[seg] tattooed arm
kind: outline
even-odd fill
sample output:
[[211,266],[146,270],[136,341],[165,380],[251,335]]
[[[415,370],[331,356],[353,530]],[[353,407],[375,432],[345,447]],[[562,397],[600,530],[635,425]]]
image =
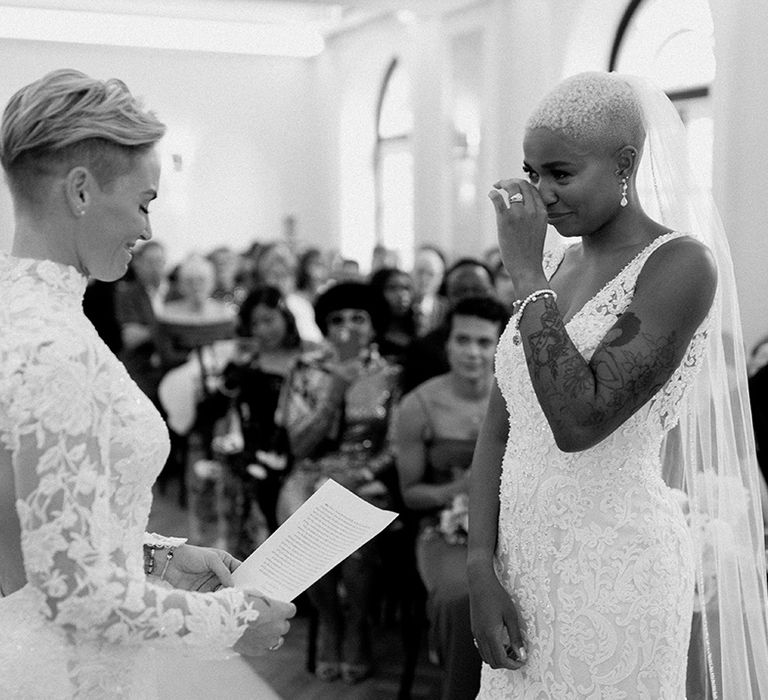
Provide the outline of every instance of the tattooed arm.
[[710,308],[716,287],[716,269],[709,250],[692,239],[676,239],[662,246],[650,256],[639,276],[633,300],[602,340],[588,362],[581,356],[568,335],[556,303],[548,297],[529,305],[519,325],[533,387],[560,449],[569,452],[583,450],[593,446],[612,433],[652,397],[670,377],[682,359],[693,335]]

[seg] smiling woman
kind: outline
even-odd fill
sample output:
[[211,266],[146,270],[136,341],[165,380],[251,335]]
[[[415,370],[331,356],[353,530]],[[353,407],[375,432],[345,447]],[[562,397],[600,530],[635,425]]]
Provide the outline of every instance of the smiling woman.
[[[81,272],[105,281],[115,280],[125,274],[135,241],[152,237],[148,216],[149,202],[157,196],[160,168],[154,145],[165,133],[165,126],[150,113],[144,112],[121,81],[111,80],[94,87],[95,81],[76,71],[63,70],[55,72],[17,93],[6,108],[3,125],[2,164],[6,171],[17,214],[16,232],[13,251],[19,257],[44,258],[75,267]],[[40,119],[35,107],[45,101],[46,119]]]
[[[143,533],[151,502],[151,487],[168,454],[168,434],[160,416],[101,340],[81,310],[87,276],[109,281],[124,275],[135,242],[151,237],[147,206],[156,195],[159,170],[154,148],[166,127],[142,108],[120,80],[98,81],[76,71],[61,70],[50,74],[16,92],[5,111],[0,132],[0,157],[14,198],[16,222],[13,256],[0,255],[0,459],[0,512],[9,513],[0,532],[0,696],[4,698],[157,697],[159,666],[178,697],[212,696],[190,673],[180,676],[178,662],[182,654],[199,659],[225,658],[234,651],[251,656],[279,646],[294,606],[228,588],[237,560],[225,553]],[[240,659],[222,669],[228,676],[228,696],[269,698],[274,696]]]

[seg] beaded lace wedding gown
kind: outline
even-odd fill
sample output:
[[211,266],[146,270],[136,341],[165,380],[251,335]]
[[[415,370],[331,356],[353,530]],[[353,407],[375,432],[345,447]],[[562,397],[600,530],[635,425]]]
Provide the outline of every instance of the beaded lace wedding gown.
[[[653,398],[611,435],[589,450],[569,454],[559,451],[532,388],[522,346],[512,343],[512,322],[502,336],[497,352],[496,376],[509,413],[510,431],[503,462],[496,566],[500,581],[516,602],[523,621],[528,661],[520,671],[483,667],[480,698],[632,700],[682,700],[685,696],[686,659],[693,607],[694,567],[691,540],[681,508],[661,478],[660,450],[665,433],[676,424],[680,402],[696,371],[704,349],[706,320],[696,333],[679,368]],[[658,237],[582,308],[567,325],[568,334],[584,358],[589,358],[604,335],[631,302],[637,277],[647,258],[662,244],[682,234],[672,233]],[[550,278],[563,258],[564,248],[545,257],[545,274]]]
[[[210,689],[217,686],[225,696],[275,697],[249,667],[229,649],[257,614],[239,591],[228,589],[213,593],[187,593],[150,583],[143,573],[142,542],[151,502],[151,487],[169,452],[167,432],[159,414],[100,339],[81,309],[86,279],[73,268],[48,261],[19,259],[0,254],[0,481],[14,484],[26,586],[0,599],[0,698],[95,698],[214,697]],[[7,533],[0,533],[0,552],[18,551]],[[1,566],[14,565],[7,555]],[[2,499],[11,504],[13,497],[6,493]],[[251,692],[236,693],[241,684]]]

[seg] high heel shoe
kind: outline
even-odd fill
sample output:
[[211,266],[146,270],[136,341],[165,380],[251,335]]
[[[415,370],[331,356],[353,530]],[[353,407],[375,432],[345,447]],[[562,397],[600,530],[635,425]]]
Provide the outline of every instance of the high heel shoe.
[[320,681],[329,682],[334,681],[340,677],[340,652],[341,640],[339,624],[334,620],[320,619],[317,634],[317,653],[315,663],[315,675]]

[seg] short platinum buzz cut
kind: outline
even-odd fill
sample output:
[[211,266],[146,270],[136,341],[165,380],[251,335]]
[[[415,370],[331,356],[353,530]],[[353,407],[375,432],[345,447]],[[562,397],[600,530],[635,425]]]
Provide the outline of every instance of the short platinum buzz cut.
[[570,139],[595,151],[613,150],[626,145],[634,146],[641,153],[646,133],[641,105],[631,86],[619,74],[603,72],[586,72],[569,77],[557,85],[536,107],[526,123],[526,132],[541,128],[560,133]]

